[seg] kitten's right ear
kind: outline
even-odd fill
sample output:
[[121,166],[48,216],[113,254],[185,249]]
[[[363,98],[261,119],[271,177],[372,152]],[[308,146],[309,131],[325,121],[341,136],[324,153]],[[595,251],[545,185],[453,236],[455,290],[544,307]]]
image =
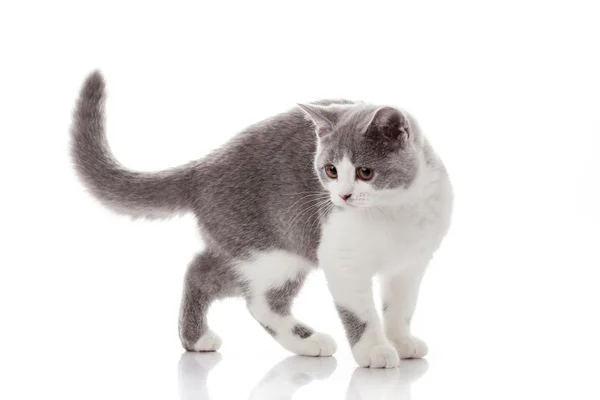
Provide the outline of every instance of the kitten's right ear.
[[316,105],[312,104],[297,104],[297,106],[303,110],[310,118],[316,126],[316,132],[318,137],[322,137],[332,132],[336,119],[336,115],[330,108]]

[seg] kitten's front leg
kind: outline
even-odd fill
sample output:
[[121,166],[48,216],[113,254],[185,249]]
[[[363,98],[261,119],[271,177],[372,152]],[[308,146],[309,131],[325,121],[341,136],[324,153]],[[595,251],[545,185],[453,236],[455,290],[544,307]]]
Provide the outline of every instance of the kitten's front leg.
[[399,356],[384,334],[374,303],[372,289],[372,276],[367,273],[361,273],[349,265],[337,264],[330,264],[324,268],[327,278],[329,287],[342,322],[355,359],[361,367],[382,368],[390,368],[397,367],[399,363]]
[[416,306],[420,283],[423,275],[423,271],[414,272],[394,275],[385,275],[381,277],[381,283],[383,299],[383,315],[386,335],[392,342],[398,351],[399,356],[403,359],[418,358],[422,358],[427,354],[428,350],[427,345],[421,340],[412,336],[410,326],[412,317],[414,313]]

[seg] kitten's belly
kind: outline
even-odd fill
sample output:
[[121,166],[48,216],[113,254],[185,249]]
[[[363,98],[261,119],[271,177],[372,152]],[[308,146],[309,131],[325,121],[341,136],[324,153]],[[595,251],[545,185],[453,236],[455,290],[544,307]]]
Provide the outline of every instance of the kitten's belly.
[[363,269],[374,272],[400,272],[407,269],[424,268],[440,244],[448,229],[450,220],[450,210],[445,207],[432,207],[432,204],[425,203],[419,207],[405,208],[380,214],[371,211],[370,215],[362,211],[346,210],[334,212],[323,226],[323,234],[319,251],[319,261],[324,262],[335,262],[336,254],[341,254],[353,264],[353,268]]

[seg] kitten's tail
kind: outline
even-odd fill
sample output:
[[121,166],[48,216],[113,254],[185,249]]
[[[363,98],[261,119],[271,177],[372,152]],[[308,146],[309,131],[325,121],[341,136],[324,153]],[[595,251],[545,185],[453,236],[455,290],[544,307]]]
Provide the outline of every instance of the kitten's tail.
[[113,157],[105,136],[104,106],[105,94],[105,85],[102,75],[98,72],[94,72],[86,80],[80,93],[74,115],[74,120],[71,130],[72,139],[71,146],[71,153],[76,171],[88,190],[106,206],[114,211],[134,217],[163,218],[175,213],[181,213],[190,210],[190,188],[194,171],[194,163],[161,172],[147,173],[132,171],[125,168]]

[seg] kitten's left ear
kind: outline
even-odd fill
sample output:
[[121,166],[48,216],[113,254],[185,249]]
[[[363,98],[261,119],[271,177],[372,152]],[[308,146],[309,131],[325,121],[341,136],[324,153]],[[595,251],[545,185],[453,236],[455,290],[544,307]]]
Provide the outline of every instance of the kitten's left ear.
[[335,112],[330,108],[326,106],[322,106],[311,104],[297,104],[297,106],[303,110],[310,118],[316,126],[316,132],[318,137],[320,138],[324,136],[333,131],[333,127],[337,120],[337,116]]
[[367,135],[377,136],[387,141],[396,148],[405,149],[411,134],[408,119],[397,109],[390,107],[380,107],[375,113],[365,133]]

